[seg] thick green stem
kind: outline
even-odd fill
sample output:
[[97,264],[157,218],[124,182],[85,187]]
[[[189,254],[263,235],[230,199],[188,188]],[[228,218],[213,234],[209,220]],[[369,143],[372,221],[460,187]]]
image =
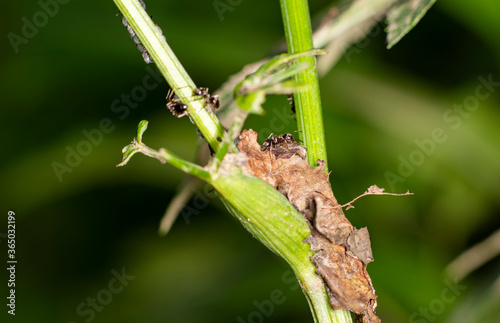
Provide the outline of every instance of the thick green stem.
[[[302,84],[307,85],[307,90],[301,91],[294,94],[295,103],[299,134],[300,137],[308,151],[307,155],[309,164],[316,167],[318,159],[325,161],[326,171],[328,171],[324,129],[318,79],[314,57],[301,57],[298,62],[308,62],[315,67],[301,72],[296,76],[296,80]],[[308,4],[307,0],[280,0],[286,39],[289,53],[296,53],[306,51],[313,49],[312,34]]]
[[188,112],[191,118],[214,151],[218,151],[221,143],[216,138],[224,138],[224,129],[215,115],[210,113],[205,109],[203,99],[193,100],[193,91],[196,87],[195,83],[191,79],[167,43],[164,37],[145,10],[137,0],[113,0],[127,20],[152,58],[156,65],[171,87],[184,104],[188,105]]
[[[326,146],[318,78],[315,61],[315,57],[301,57],[298,62],[309,62],[313,68],[304,71],[295,76],[298,82],[307,86],[306,90],[295,93],[294,96],[298,125],[301,137],[307,150],[308,163],[312,166],[316,166],[318,158],[327,162]],[[307,51],[313,49],[312,32],[308,4],[307,0],[280,0],[286,39],[289,53],[295,53]],[[348,311],[344,310],[333,311],[329,303],[327,294],[315,294],[309,292],[305,289],[315,322],[325,322],[352,323],[352,318]]]

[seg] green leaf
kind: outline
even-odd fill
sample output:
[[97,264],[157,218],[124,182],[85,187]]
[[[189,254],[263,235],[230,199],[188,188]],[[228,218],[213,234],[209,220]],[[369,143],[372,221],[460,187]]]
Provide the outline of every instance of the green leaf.
[[323,49],[313,49],[313,50],[292,54],[281,54],[276,56],[269,61],[265,63],[254,73],[249,75],[235,87],[235,96],[238,106],[242,109],[255,114],[265,114],[262,108],[266,95],[271,94],[290,94],[296,91],[304,90],[306,87],[290,79],[294,76],[308,69],[313,68],[307,63],[293,64],[298,58],[306,56],[322,55],[326,53]]
[[390,10],[387,15],[387,21],[388,25],[387,30],[387,40],[388,44],[386,48],[390,49],[420,21],[427,11],[437,0],[403,0],[398,3],[392,8]]
[[136,136],[130,144],[126,146],[122,149],[123,156],[122,158],[122,162],[117,165],[117,167],[125,166],[129,161],[132,157],[134,155],[138,152],[140,152],[140,146],[142,143],[142,137],[148,126],[148,121],[146,120],[142,120],[139,124],[137,130],[137,134]]
[[141,150],[133,143],[124,147],[122,150],[123,155],[122,162],[117,165],[117,167],[125,166],[132,157],[134,155]]
[[144,133],[147,129],[148,125],[148,121],[146,120],[141,120],[138,126],[137,133],[137,137],[136,137],[138,142],[141,143],[142,143],[142,137]]

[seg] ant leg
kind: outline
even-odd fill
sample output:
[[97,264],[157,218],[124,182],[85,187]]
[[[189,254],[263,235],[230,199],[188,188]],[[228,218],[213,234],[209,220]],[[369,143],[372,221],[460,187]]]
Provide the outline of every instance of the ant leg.
[[269,150],[269,156],[271,159],[272,150],[273,146],[277,145],[276,144],[276,135],[275,137],[274,133],[271,133],[269,137],[268,136],[268,140],[271,136],[271,138]]
[[[299,139],[294,139],[294,141],[298,142],[302,144],[303,144],[303,141]],[[300,132],[301,132],[303,131],[295,130],[294,129],[293,133]]]
[[172,97],[173,97],[174,93],[172,89],[169,89],[167,93],[166,99],[167,101],[171,101]]
[[[168,90],[167,96],[167,100],[168,100],[172,99],[175,95],[175,93],[174,88],[173,90],[172,88]],[[178,89],[176,90],[184,88],[188,88],[191,86],[184,86],[182,87],[175,88]],[[177,100],[180,101],[180,98],[176,98],[173,100]],[[189,98],[184,98],[187,99]]]

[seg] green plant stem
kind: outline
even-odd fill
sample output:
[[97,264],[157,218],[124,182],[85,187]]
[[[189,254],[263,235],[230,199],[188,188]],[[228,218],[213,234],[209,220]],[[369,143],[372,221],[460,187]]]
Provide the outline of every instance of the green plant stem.
[[[297,117],[299,133],[308,151],[307,155],[309,164],[314,167],[318,159],[325,161],[326,171],[328,171],[327,166],[327,156],[318,77],[315,62],[313,57],[302,57],[297,62],[309,61],[314,68],[299,73],[296,77],[297,82],[307,86],[307,90],[301,91],[294,93],[294,97]],[[290,54],[306,51],[313,49],[312,32],[308,4],[307,0],[280,0],[284,27],[288,50]],[[332,311],[327,294],[309,293],[305,289],[313,316],[316,322],[325,322],[352,323],[352,318],[349,312],[345,310]]]
[[[320,95],[318,77],[315,65],[315,58],[311,57],[303,57],[298,59],[298,63],[308,61],[314,68],[301,72],[296,77],[296,81],[309,87],[307,90],[301,91],[294,93],[294,99],[295,103],[299,135],[307,150],[308,163],[312,166],[317,166],[316,160],[320,159],[325,161],[325,171],[328,171],[325,138]],[[307,0],[280,0],[285,34],[289,53],[296,53],[306,51],[313,49],[312,33],[309,12],[308,4]]]
[[145,145],[134,140],[133,144],[137,147],[138,151],[139,152],[147,156],[154,158],[158,160],[162,163],[168,163],[182,171],[186,173],[197,177],[208,182],[212,179],[210,173],[198,165],[186,161],[180,158],[165,148],[161,148],[157,151]]
[[215,115],[210,113],[205,109],[203,99],[192,100],[193,91],[197,87],[185,70],[182,65],[169,46],[159,30],[147,13],[137,0],[113,0],[135,32],[168,83],[184,104],[188,105],[188,111],[189,115],[214,151],[218,151],[221,143],[216,138],[223,138],[225,130]]

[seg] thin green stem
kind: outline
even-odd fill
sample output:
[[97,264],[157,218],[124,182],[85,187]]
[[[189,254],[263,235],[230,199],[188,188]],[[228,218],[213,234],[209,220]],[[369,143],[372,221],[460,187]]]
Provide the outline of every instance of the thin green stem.
[[168,163],[186,173],[197,177],[208,182],[212,179],[210,173],[198,165],[184,160],[175,155],[165,148],[161,148],[157,151],[145,145],[134,140],[133,144],[138,148],[139,152],[147,156],[157,159],[163,163]]
[[[317,71],[315,67],[315,57],[303,57],[298,59],[298,63],[303,62],[309,62],[314,68],[301,72],[296,76],[296,80],[300,83],[308,86],[307,90],[296,92],[294,96],[299,134],[300,137],[308,151],[307,155],[309,164],[316,167],[318,159],[325,161],[326,171],[328,171],[325,138],[320,95]],[[289,53],[296,53],[306,51],[313,49],[312,33],[309,12],[308,4],[307,0],[280,0],[285,34]]]
[[216,138],[223,138],[225,130],[214,114],[210,113],[205,109],[203,99],[196,100],[192,100],[193,91],[197,87],[185,70],[182,65],[169,46],[161,32],[141,5],[137,0],[113,0],[127,20],[152,58],[156,65],[171,87],[184,104],[188,105],[188,112],[191,118],[214,151],[218,151],[221,144]]

